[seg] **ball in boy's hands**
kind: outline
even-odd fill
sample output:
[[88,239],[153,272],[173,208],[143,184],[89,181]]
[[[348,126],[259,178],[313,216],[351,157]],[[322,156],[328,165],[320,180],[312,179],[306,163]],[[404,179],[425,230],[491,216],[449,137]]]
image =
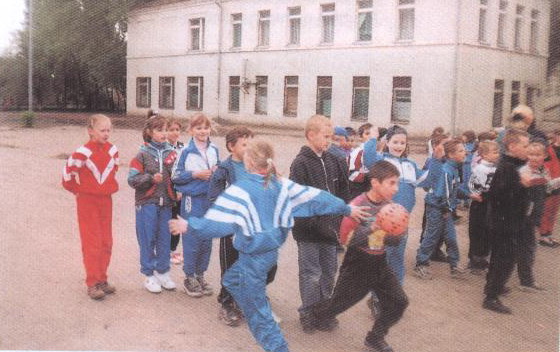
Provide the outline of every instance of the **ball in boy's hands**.
[[382,207],[379,211],[376,216],[376,222],[379,228],[387,232],[387,236],[401,236],[406,230],[408,226],[409,218],[409,213],[402,205],[394,203],[390,203]]

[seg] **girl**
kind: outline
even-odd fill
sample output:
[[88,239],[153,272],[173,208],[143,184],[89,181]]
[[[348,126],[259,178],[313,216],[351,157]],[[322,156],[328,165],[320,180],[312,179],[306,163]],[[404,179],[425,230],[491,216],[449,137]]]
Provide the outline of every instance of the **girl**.
[[171,171],[176,158],[176,153],[171,145],[167,141],[167,119],[162,116],[155,115],[147,119],[143,132],[144,145],[140,147],[138,154],[131,160],[128,181],[129,185],[135,189],[136,221],[136,231],[140,249],[140,260],[141,272],[147,277],[143,285],[149,292],[158,293],[162,292],[162,287],[167,290],[174,290],[176,285],[169,276],[170,266],[169,262],[170,250],[170,234],[166,224],[171,218],[171,209],[175,200],[175,193],[172,188],[171,179]]
[[287,179],[279,179],[273,161],[273,148],[265,141],[252,141],[245,152],[244,161],[248,174],[226,189],[203,218],[191,217],[188,222],[182,219],[170,221],[171,233],[183,233],[187,237],[206,239],[234,234],[233,245],[239,252],[239,258],[231,268],[227,270],[223,278],[223,284],[233,296],[247,320],[251,332],[263,349],[267,351],[284,352],[289,350],[280,328],[273,318],[265,290],[268,271],[277,263],[278,249],[285,241],[294,221],[292,217],[305,217],[330,214],[349,214],[358,220],[367,214],[362,207],[346,205],[342,200],[324,191],[310,187],[299,185]]
[[[174,118],[168,118],[168,131],[167,138],[169,143],[177,152],[182,149],[184,145],[179,139],[180,134],[183,128],[181,123],[178,119]],[[177,251],[177,248],[180,240],[180,236],[171,236],[171,246],[170,250],[171,256],[170,261],[174,264],[181,264],[183,261],[183,256],[181,252]],[[175,201],[172,207],[172,218],[176,219],[180,212],[180,193],[177,193],[177,201]]]
[[[210,130],[210,121],[206,115],[199,113],[192,117],[189,126],[189,132],[192,137],[187,146],[182,149],[173,170],[172,179],[176,190],[182,193],[180,214],[184,219],[191,216],[202,217],[211,205],[208,198],[209,180],[218,163],[219,157],[218,148],[209,140]],[[183,270],[185,274],[184,287],[187,294],[192,297],[199,297],[213,294],[213,289],[204,278],[204,274],[208,267],[209,263],[212,243],[210,239],[202,239],[192,236],[183,236],[183,253],[184,261]]]
[[114,293],[117,289],[107,282],[107,269],[111,259],[112,243],[112,200],[111,195],[118,190],[118,184],[115,177],[118,167],[118,152],[116,147],[108,142],[111,130],[111,121],[106,115],[96,114],[90,118],[87,128],[90,141],[76,150],[69,158],[63,171],[63,177],[62,184],[64,188],[76,195],[79,228],[82,247],[83,261],[85,267],[87,291],[89,297],[96,300],[103,299],[105,295]]
[[[407,131],[402,127],[395,125],[387,129],[386,137],[386,145],[383,152],[377,152],[377,138],[375,137],[369,140],[364,146],[364,150],[363,159],[365,167],[369,169],[374,163],[380,160],[386,160],[398,167],[400,173],[399,184],[399,189],[393,200],[394,202],[403,205],[410,214],[415,204],[415,187],[427,177],[429,171],[422,171],[415,162],[407,158]],[[405,273],[404,262],[404,257],[407,239],[407,234],[405,234],[397,247],[389,246],[386,251],[388,263],[401,283],[403,282]]]
[[[464,189],[468,189],[469,182],[472,170],[472,161],[477,148],[476,137],[476,133],[472,130],[468,130],[462,133],[461,138],[464,144],[465,149],[467,154],[465,159],[460,170],[461,181]],[[470,201],[466,198],[463,202],[463,206],[468,209],[470,205]]]
[[[545,201],[544,209],[538,230],[540,236],[539,245],[555,248],[560,245],[557,241],[552,238],[554,227],[560,206],[560,190],[556,190],[551,192]],[[553,132],[553,137],[552,144],[546,148],[547,153],[547,157],[544,164],[551,178],[556,178],[560,177],[560,129],[558,129]]]

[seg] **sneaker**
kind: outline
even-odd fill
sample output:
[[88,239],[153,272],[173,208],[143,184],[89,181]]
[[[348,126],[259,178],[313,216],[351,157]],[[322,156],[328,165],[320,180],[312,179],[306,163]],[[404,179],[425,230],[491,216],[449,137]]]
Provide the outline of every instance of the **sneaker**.
[[187,276],[184,280],[184,289],[187,295],[191,296],[192,297],[201,297],[203,294],[202,289],[200,285],[198,280],[193,276]]
[[451,267],[450,272],[452,278],[457,279],[464,279],[466,278],[467,270],[464,269],[459,267]]
[[282,319],[273,311],[271,309],[271,313],[274,321],[278,324],[282,323]]
[[170,262],[173,264],[178,265],[182,263],[183,261],[183,257],[181,253],[177,252],[172,252],[170,256]]
[[551,238],[549,237],[541,237],[541,238],[538,242],[540,245],[552,248],[556,248],[556,247],[560,246],[560,244]]
[[316,329],[320,331],[327,332],[333,331],[335,329],[339,326],[339,321],[335,318],[331,318],[333,319],[329,319],[320,321],[316,321],[315,326]]
[[103,290],[98,287],[98,285],[95,285],[87,288],[87,293],[90,298],[94,300],[102,300],[105,296],[105,294]]
[[394,351],[390,345],[385,341],[383,337],[378,337],[380,338],[372,339],[372,341],[371,341],[366,338],[364,344],[366,348],[366,351],[373,352],[392,352]]
[[237,311],[234,307],[222,306],[220,309],[219,313],[219,317],[222,322],[224,322],[225,325],[233,327],[239,326],[242,320]]
[[154,293],[158,293],[162,292],[162,288],[161,285],[156,277],[152,276],[148,276],[144,282],[144,286],[149,292]]
[[522,292],[535,293],[546,290],[545,289],[545,288],[535,283],[532,283],[534,284],[528,286],[526,285],[519,285],[518,288]]
[[213,289],[211,285],[206,281],[203,275],[199,276],[196,277],[196,278],[199,284],[203,295],[209,296],[213,294]]
[[316,327],[315,318],[312,313],[301,313],[300,316],[299,321],[300,319],[300,324],[304,333],[310,334],[314,332],[315,332]]
[[497,299],[492,299],[486,298],[483,303],[482,307],[485,309],[491,310],[502,314],[512,314],[512,312],[510,308],[502,304],[500,300],[496,298]]
[[169,271],[165,273],[161,274],[156,271],[154,273],[155,278],[160,282],[161,287],[167,290],[175,290],[176,286],[175,282],[171,279]]
[[104,282],[97,284],[97,287],[103,291],[105,295],[106,294],[113,294],[117,291],[116,290],[115,286],[111,285],[107,282]]
[[419,278],[425,280],[430,280],[434,277],[433,276],[430,272],[427,266],[423,265],[416,265],[414,269],[414,274]]

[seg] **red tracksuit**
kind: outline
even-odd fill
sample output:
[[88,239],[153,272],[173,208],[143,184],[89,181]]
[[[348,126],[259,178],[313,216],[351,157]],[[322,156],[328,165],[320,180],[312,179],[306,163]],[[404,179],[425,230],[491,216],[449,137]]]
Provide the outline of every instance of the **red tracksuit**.
[[[544,235],[551,235],[552,233],[560,205],[560,194],[553,194],[546,198],[545,205],[539,229],[539,234]],[[545,166],[549,173],[551,179],[560,177],[560,161],[553,145],[550,145],[547,149],[549,159],[545,162]]]
[[107,269],[110,261],[112,248],[112,202],[111,195],[118,190],[118,184],[115,177],[118,167],[118,152],[116,147],[109,143],[102,144],[91,141],[76,150],[69,158],[64,168],[62,184],[64,188],[76,195],[79,227],[82,246],[83,260],[86,272],[86,285],[90,287],[107,281]]

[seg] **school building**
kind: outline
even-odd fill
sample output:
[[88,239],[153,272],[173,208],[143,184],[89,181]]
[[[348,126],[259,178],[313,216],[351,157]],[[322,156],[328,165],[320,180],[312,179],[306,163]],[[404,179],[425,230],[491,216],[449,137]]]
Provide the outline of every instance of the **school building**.
[[546,82],[546,64],[548,53],[550,0],[277,0],[152,0],[134,8],[129,12],[127,67],[128,114],[144,115],[150,107],[167,116],[186,117],[201,111],[212,117],[243,123],[283,126],[301,126],[309,116],[318,113],[329,116],[336,125],[356,126],[366,121],[383,126],[399,122],[413,134],[428,134],[436,125],[457,133],[467,129],[483,130],[505,124],[512,107],[524,102],[536,109],[537,119],[544,111],[540,98]]

